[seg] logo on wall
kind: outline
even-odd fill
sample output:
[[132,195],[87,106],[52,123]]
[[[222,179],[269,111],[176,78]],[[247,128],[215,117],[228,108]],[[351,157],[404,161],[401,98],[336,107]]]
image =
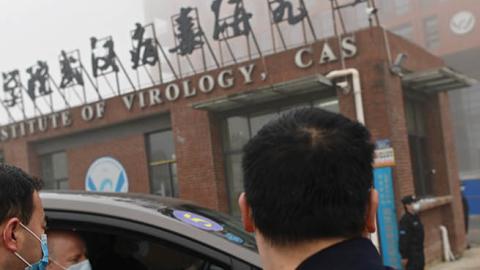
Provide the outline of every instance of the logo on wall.
[[450,21],[450,27],[453,32],[458,35],[463,35],[468,33],[472,31],[475,25],[476,21],[474,14],[468,11],[462,11],[455,14]]
[[85,187],[87,191],[96,192],[128,192],[128,179],[126,171],[120,162],[110,157],[102,157],[93,162],[88,170],[85,181]]

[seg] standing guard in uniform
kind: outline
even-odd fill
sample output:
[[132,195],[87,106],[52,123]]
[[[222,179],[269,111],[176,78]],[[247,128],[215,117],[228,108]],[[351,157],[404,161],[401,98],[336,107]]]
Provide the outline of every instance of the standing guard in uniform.
[[406,270],[423,270],[425,265],[424,250],[424,228],[419,216],[417,214],[419,207],[418,200],[412,195],[403,198],[402,202],[404,206],[405,212],[400,221],[399,228],[399,247],[402,258],[402,263]]

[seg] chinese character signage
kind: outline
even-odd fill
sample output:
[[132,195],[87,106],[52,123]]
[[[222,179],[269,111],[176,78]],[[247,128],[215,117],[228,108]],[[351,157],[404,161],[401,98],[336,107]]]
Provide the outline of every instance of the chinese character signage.
[[22,92],[19,70],[14,70],[6,73],[2,73],[3,81],[3,90],[6,96],[6,97],[3,101],[4,105],[8,107],[14,107],[20,102],[22,98],[22,95],[21,90]]
[[64,89],[70,87],[77,85],[84,86],[84,82],[82,72],[82,68],[80,60],[80,54],[78,50],[73,52],[68,53],[64,51],[61,51],[60,60],[59,59],[60,64],[61,78],[60,88]]
[[52,89],[50,88],[49,77],[49,68],[46,62],[42,61],[37,61],[37,63],[26,70],[28,75],[27,88],[27,92],[29,96],[32,100],[36,100],[37,97],[41,97],[50,95],[52,93]]
[[[101,87],[108,86],[114,94],[121,94],[121,83],[126,81],[119,78],[119,73],[124,74],[131,87],[129,90],[138,91],[129,74],[116,52],[113,37],[107,36],[102,38],[90,37],[90,68],[86,69],[82,62],[79,50],[59,50],[58,65],[52,69],[58,72],[52,76],[49,65],[44,61],[38,61],[32,66],[22,71],[16,70],[2,72],[3,86],[0,105],[10,114],[9,109],[20,105],[26,119],[23,90],[35,107],[34,115],[43,115],[41,106],[36,103],[39,98],[48,96],[50,101],[43,99],[53,112],[59,103],[57,98],[62,97],[66,107],[70,107],[69,99],[74,95],[82,102],[87,103],[87,82],[95,91],[99,100],[103,99],[99,91]],[[126,53],[129,57],[131,70],[136,72],[139,89],[145,86],[143,82],[149,78],[152,86],[164,83],[164,77],[178,79],[182,77],[182,63],[188,63],[192,71],[196,74],[196,63],[202,62],[205,72],[213,62],[217,68],[221,67],[207,36],[200,23],[199,13],[197,7],[181,7],[178,13],[171,17],[174,40],[174,45],[170,46],[168,51],[177,57],[178,67],[174,68],[170,60],[171,56],[164,49],[157,37],[154,23],[146,24],[136,23],[134,29],[130,31],[131,46]],[[253,13],[248,11],[243,0],[210,0],[208,13],[213,22],[210,27],[213,38],[217,42],[219,57],[222,65],[232,60],[238,65],[236,53],[238,49],[228,41],[238,37],[244,37],[247,43],[246,49],[250,60],[252,60],[251,41],[255,46],[259,57],[263,57],[260,47],[251,25]],[[308,22],[313,35],[316,39],[304,0],[266,0],[272,25],[278,25],[284,21],[287,27],[302,23],[302,28],[306,28],[304,23]],[[383,165],[393,165],[393,149],[378,149],[377,156],[384,159]],[[211,85],[209,77],[199,89],[207,91]],[[110,80],[109,74],[115,74],[117,92]],[[76,90],[77,85],[83,89],[83,99],[79,96]],[[148,76],[141,77],[139,67],[143,67]],[[225,46],[231,58],[221,52]],[[168,65],[169,71],[163,70],[163,63]],[[174,88],[170,96],[175,97],[177,92]],[[158,69],[158,74],[153,74],[157,70],[150,68],[156,66]],[[21,77],[26,81],[22,84]],[[72,91],[66,92],[71,87]],[[208,60],[206,53],[208,48]]]
[[182,8],[179,15],[174,19],[174,27],[176,43],[179,44],[174,48],[169,51],[172,52],[177,52],[180,56],[191,55],[196,48],[202,48],[204,44],[203,39],[203,33],[201,29],[198,24],[198,20],[197,20],[189,14],[195,9],[189,7],[187,8]]
[[269,4],[272,11],[273,23],[279,23],[287,20],[290,25],[294,25],[300,22],[306,18],[308,14],[306,9],[302,1],[302,6],[298,8],[298,13],[294,15],[294,9],[293,5],[291,1],[283,0],[269,0]]
[[233,14],[225,17],[221,17],[220,12],[224,0],[214,0],[211,5],[211,9],[215,16],[214,31],[213,36],[214,40],[224,40],[234,38],[240,36],[247,36],[251,33],[251,29],[250,20],[252,17],[252,13],[247,12],[245,8],[242,0],[228,0],[227,4],[234,5],[234,10]]
[[158,63],[159,59],[157,48],[155,33],[153,33],[153,28],[151,24],[149,28],[152,33],[152,37],[146,37],[146,27],[142,26],[140,23],[136,23],[136,27],[132,35],[132,42],[133,48],[130,52],[132,64],[132,68],[136,69],[140,66],[151,65],[149,66],[154,66]]
[[99,40],[93,36],[90,41],[91,41],[91,46],[92,54],[91,52],[92,62],[92,70],[94,77],[106,75],[113,72],[118,74],[119,70],[116,59],[116,54],[114,48],[114,42],[112,37],[107,37]]

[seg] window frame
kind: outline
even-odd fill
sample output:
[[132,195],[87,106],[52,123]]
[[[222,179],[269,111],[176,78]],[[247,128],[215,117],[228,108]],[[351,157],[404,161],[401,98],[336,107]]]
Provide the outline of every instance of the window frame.
[[[422,20],[423,26],[423,30],[425,43],[425,47],[430,50],[435,50],[441,47],[441,39],[439,25],[439,19],[437,15],[432,15],[427,17],[426,17]],[[429,24],[431,22],[435,22],[434,28],[431,28]]]
[[[150,194],[154,194],[158,195],[160,194],[154,193],[153,186],[153,180],[152,176],[153,174],[152,169],[155,167],[163,166],[167,165],[169,173],[169,184],[171,185],[173,193],[172,195],[166,197],[175,197],[173,198],[179,197],[178,174],[178,172],[174,175],[172,166],[176,166],[177,162],[177,159],[173,160],[151,160],[151,143],[150,136],[154,134],[171,131],[173,136],[173,130],[170,128],[166,128],[164,129],[156,130],[144,134],[147,164],[148,169]],[[176,151],[175,142],[173,139],[172,142],[174,149],[174,153],[176,157]]]
[[[405,95],[405,114],[409,147],[412,173],[415,192],[419,197],[428,197],[435,196],[433,185],[434,185],[434,178],[430,175],[426,175],[431,167],[431,160],[428,142],[429,140],[426,124],[425,113],[423,110],[424,106],[422,104],[427,101],[424,96],[414,95]],[[409,118],[408,115],[408,107],[413,105],[413,111],[412,111],[414,123],[408,123]],[[418,111],[420,111],[420,117],[423,117],[420,124],[418,120]],[[414,130],[410,130],[409,125],[413,124]],[[416,147],[414,152],[411,147]],[[419,126],[423,124],[423,128]]]
[[[70,177],[69,179],[68,164],[68,155],[66,150],[61,150],[53,152],[52,152],[40,155],[39,157],[40,161],[40,165],[43,183],[49,183],[53,182],[53,190],[62,190],[61,185],[61,183],[66,182],[68,186],[67,191],[69,188],[69,183]],[[52,157],[57,154],[65,154],[66,163],[67,165],[67,169],[66,167],[67,173],[66,178],[56,179],[46,179],[44,175],[43,158],[48,157],[49,157],[52,162],[52,167],[53,165],[53,159]],[[52,174],[53,172],[53,167],[52,169]]]

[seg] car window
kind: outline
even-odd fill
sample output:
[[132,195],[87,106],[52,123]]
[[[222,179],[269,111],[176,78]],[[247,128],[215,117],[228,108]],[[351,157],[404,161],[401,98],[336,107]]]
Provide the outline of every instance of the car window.
[[[152,269],[167,270],[226,270],[230,268],[194,253],[180,246],[170,243],[163,242],[157,239],[149,239],[142,237],[128,235],[118,234],[95,233],[95,234],[83,231],[83,235],[89,235],[89,253],[94,269],[129,269],[148,270]],[[106,242],[99,244],[99,239]]]
[[[122,226],[117,226],[107,225],[98,217],[92,217],[96,222],[89,222],[86,215],[78,215],[73,219],[71,213],[46,213],[49,218],[49,231],[54,230],[66,230],[78,232],[85,241],[87,246],[88,256],[93,269],[124,269],[147,270],[227,270],[232,269],[228,260],[219,256],[207,256],[206,253],[207,248],[200,245],[190,247],[181,241],[171,241],[158,236],[150,235],[145,231],[140,229],[129,230]],[[53,259],[56,259],[53,254],[51,254]],[[118,221],[119,225],[123,221]],[[66,217],[64,220],[62,216]]]

